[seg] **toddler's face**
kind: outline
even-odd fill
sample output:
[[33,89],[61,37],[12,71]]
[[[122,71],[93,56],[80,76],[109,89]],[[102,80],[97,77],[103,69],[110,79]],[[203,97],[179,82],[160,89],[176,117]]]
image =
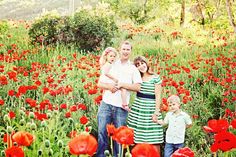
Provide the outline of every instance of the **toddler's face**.
[[107,60],[109,63],[113,63],[115,61],[116,55],[114,52],[109,52],[107,55]]
[[169,101],[168,104],[169,110],[173,112],[175,112],[179,110],[180,108],[180,104],[176,102],[172,101]]

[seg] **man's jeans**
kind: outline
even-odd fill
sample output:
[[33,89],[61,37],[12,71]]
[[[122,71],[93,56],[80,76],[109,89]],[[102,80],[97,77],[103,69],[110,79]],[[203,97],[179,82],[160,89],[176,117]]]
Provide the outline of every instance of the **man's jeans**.
[[[113,124],[116,128],[126,125],[126,120],[128,113],[128,112],[120,107],[116,107],[106,103],[102,101],[101,105],[99,107],[98,114],[97,119],[98,117],[98,147],[96,155],[96,157],[105,157],[104,152],[104,151],[109,149],[108,141],[109,141],[107,133],[106,125],[109,124]],[[113,149],[114,156],[118,156],[117,155],[119,152],[119,147],[120,147],[115,141],[114,147],[114,151]]]
[[177,149],[182,148],[184,147],[184,143],[176,144],[167,143],[165,144],[164,153],[164,157],[170,157]]

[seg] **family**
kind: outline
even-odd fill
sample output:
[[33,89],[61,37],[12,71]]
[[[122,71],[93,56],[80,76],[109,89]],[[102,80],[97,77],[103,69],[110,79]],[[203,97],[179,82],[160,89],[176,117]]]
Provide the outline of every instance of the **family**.
[[[192,122],[190,117],[186,112],[181,111],[180,106],[181,102],[179,97],[175,95],[170,96],[167,101],[169,107],[169,111],[163,120],[160,110],[162,86],[161,85],[162,81],[160,77],[152,72],[145,57],[141,56],[136,57],[133,62],[130,61],[130,57],[132,52],[132,45],[127,40],[121,43],[119,51],[119,58],[117,58],[118,54],[115,48],[110,47],[106,48],[100,58],[101,74],[98,83],[99,88],[103,89],[103,98],[99,108],[97,117],[98,119],[98,147],[96,155],[98,157],[105,157],[104,153],[109,147],[106,126],[108,124],[112,124],[118,127],[127,125],[129,127],[134,129],[134,140],[135,144],[142,143],[154,144],[160,154],[160,146],[164,141],[163,126],[167,125],[168,127],[166,133],[165,140],[164,157],[170,157],[175,150],[184,146],[185,129],[191,126]],[[137,92],[136,97],[130,109],[128,105],[130,100],[130,91]],[[115,143],[114,148],[114,153],[116,157],[119,152],[119,144]]]

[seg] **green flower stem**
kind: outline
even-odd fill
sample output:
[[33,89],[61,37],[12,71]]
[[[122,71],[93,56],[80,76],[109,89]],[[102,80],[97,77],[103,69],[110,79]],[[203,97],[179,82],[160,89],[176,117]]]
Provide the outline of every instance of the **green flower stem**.
[[122,144],[121,156],[119,157],[123,157],[124,145]]
[[113,157],[113,143],[112,136],[110,137],[111,149],[111,154]]

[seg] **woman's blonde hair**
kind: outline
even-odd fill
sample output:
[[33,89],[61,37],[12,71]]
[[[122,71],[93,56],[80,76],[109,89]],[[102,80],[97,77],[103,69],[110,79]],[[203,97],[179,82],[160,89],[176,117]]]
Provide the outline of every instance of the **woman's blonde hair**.
[[[144,62],[147,66],[147,72],[152,75],[153,73],[154,75],[153,70],[152,72],[146,58],[143,56],[138,56],[136,57],[135,57],[133,62],[136,67],[137,67],[138,63],[140,62]],[[143,73],[140,72],[141,76],[143,76]]]
[[111,52],[115,53],[115,54],[117,58],[117,52],[115,48],[111,47],[107,47],[103,52],[99,60],[99,62],[100,66],[104,65],[107,61],[107,55]]

